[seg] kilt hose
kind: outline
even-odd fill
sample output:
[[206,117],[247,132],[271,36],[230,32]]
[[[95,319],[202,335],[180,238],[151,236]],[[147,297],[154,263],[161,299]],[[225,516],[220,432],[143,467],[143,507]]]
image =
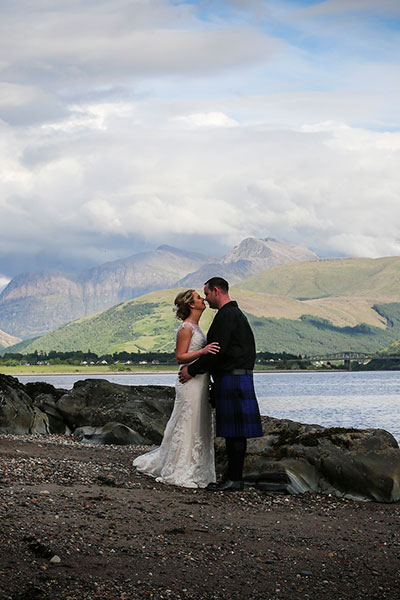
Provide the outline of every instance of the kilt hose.
[[216,412],[216,434],[218,437],[231,438],[235,438],[240,437],[245,438],[262,437],[263,433],[259,409],[254,388],[253,375],[237,375],[227,374],[225,375],[213,375],[214,384],[213,389]]

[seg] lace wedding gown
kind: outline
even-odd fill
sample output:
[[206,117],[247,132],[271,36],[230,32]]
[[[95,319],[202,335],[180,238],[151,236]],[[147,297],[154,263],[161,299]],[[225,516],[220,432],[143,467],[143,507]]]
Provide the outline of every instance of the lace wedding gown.
[[[209,375],[205,374],[196,376],[184,384],[180,383],[178,378],[175,385],[176,393],[174,408],[166,427],[161,445],[155,449],[135,459],[132,464],[141,472],[153,476],[160,482],[190,488],[205,487],[211,482],[216,482],[214,455],[214,438],[212,420],[212,412],[208,397]],[[188,322],[183,322],[179,329],[185,327],[192,327],[192,336],[187,352],[193,352],[202,348],[206,343],[205,336],[199,327]]]

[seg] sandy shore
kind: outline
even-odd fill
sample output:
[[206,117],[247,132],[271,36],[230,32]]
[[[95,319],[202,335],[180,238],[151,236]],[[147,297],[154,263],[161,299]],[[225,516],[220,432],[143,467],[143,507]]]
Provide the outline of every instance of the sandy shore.
[[76,442],[65,436],[0,436],[0,598],[16,600],[113,600],[178,598],[236,600],[240,598],[267,600],[290,599],[398,599],[400,586],[400,504],[390,505],[358,502],[318,495],[274,496],[252,489],[233,494],[211,493],[201,490],[187,490],[163,485],[133,471],[131,461],[142,450],[136,447],[97,447]]

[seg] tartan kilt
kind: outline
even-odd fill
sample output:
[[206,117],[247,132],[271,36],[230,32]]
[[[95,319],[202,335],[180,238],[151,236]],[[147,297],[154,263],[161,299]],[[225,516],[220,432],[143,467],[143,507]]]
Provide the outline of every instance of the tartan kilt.
[[229,438],[232,437],[243,437],[247,438],[262,437],[263,433],[258,403],[255,395],[254,384],[252,375],[228,375],[213,376],[214,381],[213,388],[213,395],[215,400],[216,416],[216,436],[221,437]]

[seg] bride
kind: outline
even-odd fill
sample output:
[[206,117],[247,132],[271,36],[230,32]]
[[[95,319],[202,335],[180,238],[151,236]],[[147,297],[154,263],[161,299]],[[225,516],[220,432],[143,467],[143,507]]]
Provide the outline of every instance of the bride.
[[[161,446],[135,459],[132,464],[141,472],[155,477],[158,482],[191,488],[204,488],[210,483],[216,481],[214,458],[214,439],[211,408],[208,398],[209,375],[204,373],[183,384],[177,378],[175,386],[176,394],[173,411],[167,424]],[[206,345],[206,338],[198,324],[200,318],[205,309],[205,300],[193,289],[178,294],[175,299],[176,316],[183,321],[177,332],[176,343],[176,359],[181,366],[187,364],[208,353],[216,354],[220,349],[216,342]]]

